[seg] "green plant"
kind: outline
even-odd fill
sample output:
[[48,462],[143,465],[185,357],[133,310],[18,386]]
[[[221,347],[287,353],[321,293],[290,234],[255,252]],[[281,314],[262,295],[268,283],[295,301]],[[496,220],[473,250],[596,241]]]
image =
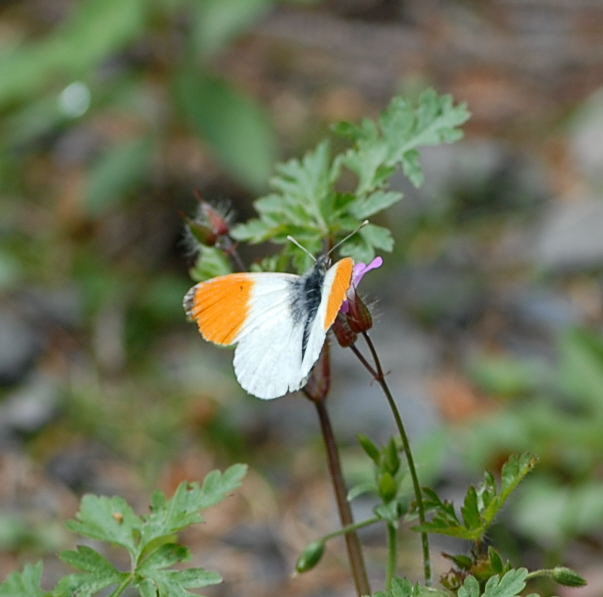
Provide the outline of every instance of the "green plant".
[[[599,474],[600,462],[599,455],[603,449],[603,438],[600,432],[603,420],[603,344],[599,334],[580,329],[573,329],[559,334],[554,361],[549,363],[533,358],[514,358],[510,355],[480,356],[470,365],[469,372],[475,384],[490,395],[497,408],[481,417],[478,425],[467,426],[458,431],[469,461],[476,467],[482,467],[513,451],[531,450],[539,454],[540,464],[536,473],[527,480],[520,497],[511,504],[517,529],[537,543],[556,552],[566,550],[578,537],[587,536],[603,522],[603,511],[599,497],[603,488]],[[552,519],[557,521],[556,525],[547,524]]]
[[[380,448],[363,435],[359,441],[372,462],[372,480],[354,488],[346,495],[336,444],[326,407],[330,382],[328,350],[315,368],[304,392],[316,407],[327,452],[327,459],[343,528],[316,539],[300,555],[296,567],[299,572],[308,572],[319,563],[331,538],[344,535],[358,596],[371,593],[356,530],[377,523],[386,525],[388,541],[386,592],[376,594],[380,597],[435,594],[465,597],[512,597],[522,591],[529,576],[551,571],[528,572],[525,568],[514,569],[493,547],[486,547],[484,537],[512,492],[536,463],[529,453],[510,458],[503,469],[500,487],[489,473],[481,485],[469,488],[459,517],[453,504],[441,499],[433,489],[421,489],[409,439],[369,331],[373,324],[371,314],[357,292],[357,278],[348,294],[349,307],[341,311],[332,329],[340,345],[351,349],[361,364],[381,388],[392,412],[398,435]],[[362,220],[373,216],[402,199],[402,194],[387,187],[392,174],[399,166],[415,186],[423,182],[418,147],[453,141],[461,137],[458,128],[469,116],[464,106],[455,106],[451,98],[428,90],[414,103],[396,97],[376,121],[365,120],[359,126],[344,122],[334,127],[334,131],[345,136],[352,145],[333,156],[330,144],[324,141],[303,157],[276,166],[276,174],[270,181],[272,192],[254,203],[259,216],[236,226],[202,200],[198,218],[188,221],[192,236],[199,240],[199,255],[191,274],[198,279],[229,273],[233,268],[246,269],[237,251],[236,241],[255,243],[269,241],[283,246],[281,251],[254,264],[251,269],[272,271],[293,268],[302,273],[311,264],[310,257],[288,241],[291,235],[313,254],[337,246],[341,255],[349,255],[359,262],[372,260],[377,251],[392,251],[394,240],[388,228],[375,224],[361,225]],[[421,534],[424,583],[415,585],[397,577],[399,535],[404,523],[418,520],[413,529]],[[433,588],[428,533],[442,533],[472,541],[470,554],[449,555],[454,567],[442,578],[441,589]],[[371,518],[354,523],[347,501],[366,491],[375,493],[379,501]],[[379,264],[357,264],[359,277]],[[363,353],[356,340],[363,339],[369,354]]]
[[[344,535],[352,574],[358,596],[399,597],[426,595],[469,597],[517,597],[529,579],[547,576],[562,584],[577,586],[586,582],[576,573],[564,567],[531,571],[513,567],[494,547],[486,545],[485,537],[510,495],[536,463],[530,453],[510,457],[502,470],[500,485],[489,472],[480,485],[469,487],[460,511],[432,489],[422,488],[406,429],[376,347],[369,333],[373,326],[372,314],[357,289],[361,276],[381,264],[380,257],[368,264],[357,262],[345,303],[332,328],[339,345],[349,348],[382,391],[394,419],[395,436],[380,447],[363,435],[359,440],[370,461],[371,480],[347,493],[334,432],[327,408],[330,385],[329,346],[328,342],[303,391],[316,409],[326,449],[327,460],[342,527],[314,541],[304,550],[297,563],[298,572],[307,572],[318,565],[331,537]],[[276,166],[276,174],[270,181],[272,193],[255,201],[258,217],[234,226],[221,210],[200,199],[199,214],[187,221],[191,237],[198,242],[199,253],[191,273],[199,279],[229,273],[234,268],[247,269],[238,252],[237,242],[257,243],[271,241],[282,249],[251,266],[257,270],[307,269],[310,257],[287,242],[291,234],[311,252],[322,252],[337,247],[341,255],[350,255],[358,262],[372,260],[377,251],[391,251],[394,239],[387,227],[371,223],[360,227],[361,223],[402,199],[402,194],[389,188],[390,177],[399,166],[414,185],[422,183],[419,147],[453,141],[461,137],[459,126],[469,117],[464,105],[455,105],[451,98],[428,89],[414,103],[396,97],[376,121],[364,120],[359,126],[343,122],[333,129],[347,138],[350,146],[335,155],[326,141],[299,160],[295,159]],[[128,586],[136,586],[144,597],[186,594],[186,589],[219,579],[207,571],[179,572],[164,569],[185,558],[187,551],[173,542],[172,534],[198,519],[197,510],[207,506],[239,482],[244,469],[238,467],[228,482],[218,475],[211,478],[217,498],[204,497],[211,487],[192,488],[195,497],[189,505],[187,489],[181,489],[170,502],[158,494],[148,517],[137,517],[121,498],[86,498],[72,529],[96,539],[117,543],[128,551],[134,564],[129,572],[118,572],[105,558],[87,548],[65,554],[63,558],[83,571],[60,582],[53,597],[68,591],[90,591],[113,584],[115,597]],[[372,524],[384,524],[387,531],[387,559],[384,592],[373,593],[369,585],[362,548],[356,530]],[[436,532],[471,541],[468,553],[448,555],[453,567],[442,577],[439,588],[433,588],[429,536]],[[420,535],[423,576],[421,584],[398,577],[398,544],[407,526]],[[355,523],[349,501],[364,491],[377,496],[372,518]],[[30,567],[10,577],[3,587],[8,591],[39,586],[40,567]],[[174,508],[180,512],[173,520]]]
[[61,579],[53,590],[45,591],[42,586],[43,562],[26,565],[22,571],[12,573],[0,586],[0,595],[10,597],[84,597],[104,593],[108,588],[112,588],[111,597],[117,597],[130,587],[137,589],[142,597],[182,597],[195,594],[187,590],[221,582],[220,574],[200,568],[172,568],[190,558],[189,549],[178,542],[178,534],[187,527],[203,521],[201,512],[221,501],[239,486],[246,472],[246,465],[232,465],[223,473],[216,471],[209,473],[202,484],[182,482],[169,500],[160,490],[153,494],[149,514],[139,516],[122,497],[84,496],[74,520],[67,522],[68,528],[81,536],[119,547],[127,552],[131,565],[129,570],[122,571],[98,551],[86,545],[79,545],[76,550],[63,551],[60,558],[78,571]]

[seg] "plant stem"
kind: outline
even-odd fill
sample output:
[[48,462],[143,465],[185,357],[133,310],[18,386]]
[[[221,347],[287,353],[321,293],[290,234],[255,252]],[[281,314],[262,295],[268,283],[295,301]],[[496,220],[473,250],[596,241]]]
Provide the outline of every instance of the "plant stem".
[[351,349],[357,357],[374,378],[377,380],[378,374],[368,362],[362,354],[353,343],[350,347]]
[[110,597],[119,597],[130,584],[133,577],[133,573],[129,573],[124,579],[116,588],[110,595]]
[[[366,359],[360,359],[363,364],[371,374],[381,387],[387,399],[395,420],[401,438],[411,477],[416,501],[418,514],[421,526],[426,523],[425,512],[422,496],[421,488],[419,482],[409,440],[400,414],[395,401],[385,378],[380,360],[374,345],[367,332],[361,332],[370,350],[375,366],[375,368],[366,365]],[[425,584],[431,586],[431,567],[428,534],[423,531],[421,535]],[[355,351],[358,357],[359,353]]]
[[351,524],[334,531],[323,536],[318,540],[325,542],[331,539],[350,532],[381,522],[383,520],[376,516],[361,522]]
[[397,530],[395,525],[389,522],[387,525],[388,553],[388,558],[386,580],[386,589],[390,591],[396,570],[398,550],[397,539]]
[[231,258],[235,265],[239,271],[243,272],[247,271],[247,269],[239,254],[237,250],[236,245],[230,236],[223,237],[223,249]]
[[324,400],[314,401],[316,407],[327,454],[328,467],[333,485],[341,523],[345,527],[351,527],[344,535],[353,576],[358,596],[370,595],[371,591],[358,536],[353,527],[354,523],[350,506],[347,497],[347,492],[345,487],[339,455],[330,419]]

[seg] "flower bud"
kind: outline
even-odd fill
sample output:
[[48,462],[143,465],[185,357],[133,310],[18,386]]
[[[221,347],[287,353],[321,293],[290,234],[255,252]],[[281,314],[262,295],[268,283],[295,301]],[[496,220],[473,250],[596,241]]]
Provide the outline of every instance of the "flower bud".
[[214,233],[218,236],[223,236],[228,234],[230,229],[227,217],[209,203],[202,200],[200,204],[201,212],[204,218],[208,223]]
[[187,217],[185,219],[187,227],[194,238],[197,242],[204,246],[211,247],[217,243],[218,236],[210,227],[200,222]]
[[307,546],[297,560],[295,568],[298,573],[301,573],[309,571],[317,565],[323,556],[325,548],[325,543],[319,540],[311,543]]
[[555,581],[560,584],[564,586],[575,587],[583,586],[587,584],[587,582],[584,578],[574,571],[566,567],[555,567],[552,572],[552,576]]
[[347,321],[351,330],[356,333],[361,333],[367,331],[372,327],[373,323],[371,314],[368,308],[356,292],[353,297],[349,302],[349,309],[347,313]]
[[378,484],[379,494],[384,501],[385,502],[389,502],[394,499],[397,493],[398,489],[397,484],[393,476],[388,472],[383,472],[379,477]]
[[332,327],[334,333],[340,346],[344,347],[348,347],[354,344],[357,338],[357,334],[353,331],[351,329],[348,323],[346,315],[345,315],[340,311],[338,314]]

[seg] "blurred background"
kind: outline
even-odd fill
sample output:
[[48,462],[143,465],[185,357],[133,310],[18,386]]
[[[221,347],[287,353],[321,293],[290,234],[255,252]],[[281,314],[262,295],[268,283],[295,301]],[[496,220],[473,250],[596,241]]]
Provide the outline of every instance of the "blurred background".
[[[233,379],[230,352],[203,343],[180,309],[193,259],[183,240],[181,213],[195,209],[194,189],[210,201],[228,202],[241,220],[249,217],[276,160],[299,155],[327,134],[330,122],[376,115],[397,92],[413,97],[428,85],[468,103],[473,116],[460,143],[423,152],[427,184],[416,192],[401,175],[393,183],[407,195],[380,223],[392,227],[397,249],[363,286],[378,315],[374,335],[416,447],[422,479],[454,499],[487,468],[495,471],[511,451],[531,450],[542,460],[508,508],[491,537],[516,565],[543,566],[565,562],[590,579],[586,590],[555,589],[559,595],[603,596],[603,312],[601,275],[603,254],[603,4],[600,0],[327,0],[314,2],[263,0],[4,0],[0,11],[0,578],[26,561],[44,558],[48,583],[66,571],[53,554],[75,542],[63,527],[84,492],[123,495],[143,511],[155,486],[171,492],[182,479],[198,480],[210,470],[243,460],[252,466],[242,490],[208,514],[208,522],[187,534],[197,565],[219,570],[227,582],[204,592],[212,596],[349,596],[350,584],[342,543],[336,543],[313,573],[291,579],[295,557],[308,542],[338,525],[313,407],[298,395],[267,403],[245,396]],[[350,481],[366,477],[368,464],[354,443],[358,431],[382,441],[395,431],[386,404],[348,352],[334,346],[333,419]],[[380,529],[362,532],[375,591],[381,588],[385,555]],[[405,531],[400,573],[420,576],[416,535]],[[433,540],[436,572],[450,568],[438,552],[462,550],[458,542]],[[370,513],[371,500],[354,503],[357,519]]]

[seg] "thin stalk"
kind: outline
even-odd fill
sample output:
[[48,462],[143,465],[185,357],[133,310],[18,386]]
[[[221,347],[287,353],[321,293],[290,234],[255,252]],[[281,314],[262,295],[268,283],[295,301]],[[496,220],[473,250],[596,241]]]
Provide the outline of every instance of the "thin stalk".
[[[366,359],[360,359],[363,364],[381,387],[386,397],[395,420],[402,442],[412,480],[413,488],[417,505],[418,514],[421,526],[426,524],[425,511],[421,490],[411,449],[409,440],[400,414],[395,401],[387,383],[379,357],[372,341],[366,332],[361,332],[370,350],[374,362],[375,368],[366,365]],[[425,585],[431,586],[431,568],[428,533],[422,531],[421,536]],[[359,353],[355,351],[357,357]]]
[[236,245],[230,236],[223,237],[223,249],[231,258],[235,265],[239,271],[243,272],[247,271],[247,269],[239,254],[237,250]]
[[390,591],[396,571],[398,551],[397,532],[396,526],[391,523],[387,523],[387,530],[388,552],[388,557],[386,577],[386,589]]
[[358,349],[354,343],[350,347],[353,352],[364,366],[371,374],[377,380],[378,374],[368,362],[362,354]]
[[110,595],[110,597],[118,597],[122,595],[125,589],[129,586],[131,582],[133,577],[133,573],[129,573],[124,579],[115,589]]
[[347,497],[347,493],[343,477],[339,454],[327,409],[323,400],[313,400],[316,407],[327,454],[327,459],[329,471],[333,485],[337,505],[342,526],[349,529],[344,536],[353,577],[358,597],[370,595],[371,591],[358,535],[353,527],[354,523],[350,506]]
[[331,539],[356,530],[379,523],[383,520],[378,517],[374,517],[364,521],[345,526],[337,530],[327,534],[318,539],[323,542],[325,542]]

